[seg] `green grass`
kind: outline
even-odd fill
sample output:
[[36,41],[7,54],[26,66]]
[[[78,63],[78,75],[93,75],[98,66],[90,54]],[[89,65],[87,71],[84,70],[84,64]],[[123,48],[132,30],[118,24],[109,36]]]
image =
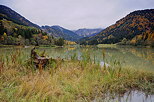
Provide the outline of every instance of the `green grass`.
[[98,44],[97,47],[100,48],[116,48],[117,45],[115,44]]
[[70,60],[66,59],[62,62],[58,62],[50,65],[40,74],[38,70],[34,70],[33,65],[27,64],[27,60],[29,57],[29,50],[26,52],[22,50],[17,50],[10,53],[6,53],[1,55],[0,59],[0,63],[4,63],[4,65],[0,67],[1,71],[0,76],[0,101],[5,102],[74,102],[78,101],[83,102],[91,101],[98,97],[104,98],[110,92],[110,96],[114,97],[119,94],[122,95],[126,92],[132,90],[137,90],[145,92],[147,94],[154,94],[154,72],[149,72],[147,71],[128,68],[123,68],[119,66],[114,67],[102,68],[97,64],[94,64],[90,59],[88,52],[85,51],[82,55],[82,61],[77,60],[77,54],[72,55]]

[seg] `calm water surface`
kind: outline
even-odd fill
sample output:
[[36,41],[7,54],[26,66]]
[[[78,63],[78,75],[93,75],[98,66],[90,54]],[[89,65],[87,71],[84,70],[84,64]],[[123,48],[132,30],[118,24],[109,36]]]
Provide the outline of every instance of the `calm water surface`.
[[[90,55],[91,59],[97,63],[104,63],[104,62],[111,66],[118,62],[122,67],[126,67],[130,68],[141,69],[145,70],[154,71],[154,49],[152,48],[148,48],[130,47],[127,46],[123,47],[122,46],[116,47],[99,48],[95,47],[83,47],[75,46],[77,47],[72,47],[54,48],[38,48],[37,50],[38,52],[42,52],[45,50],[46,55],[47,55],[50,57],[55,58],[60,57],[66,59],[70,59],[72,55],[73,56],[77,56],[77,59],[81,59],[81,57],[83,53],[87,53]],[[97,99],[93,101],[96,102],[154,102],[154,96],[148,96],[141,92],[133,91],[134,92],[125,93],[125,95],[121,97],[117,97],[114,99],[108,99],[108,96],[106,99],[96,98]],[[22,48],[6,47],[4,48],[0,48],[0,56],[10,56],[10,54],[15,53],[16,48],[17,49],[19,49],[23,52],[22,53],[24,56],[21,58],[23,62],[26,60],[30,58],[30,52],[32,48]]]
[[[119,62],[121,66],[138,69],[141,69],[154,71],[154,48],[145,48],[129,47],[125,46],[125,47],[103,48],[92,47],[88,48],[82,47],[82,48],[78,46],[79,47],[73,47],[55,48],[38,48],[38,52],[42,52],[45,50],[46,55],[47,55],[50,57],[56,58],[59,57],[68,59],[75,55],[78,56],[78,59],[82,59],[79,57],[81,57],[83,52],[86,53],[88,53],[91,57],[92,60],[98,63],[99,63],[102,61],[103,61],[108,64],[112,66],[115,62]],[[6,47],[4,48],[0,48],[0,55],[8,55],[8,56],[14,52],[16,52],[15,51],[13,47]],[[30,57],[30,50],[33,48],[14,48],[22,50],[23,54],[24,54],[24,58],[27,59]]]

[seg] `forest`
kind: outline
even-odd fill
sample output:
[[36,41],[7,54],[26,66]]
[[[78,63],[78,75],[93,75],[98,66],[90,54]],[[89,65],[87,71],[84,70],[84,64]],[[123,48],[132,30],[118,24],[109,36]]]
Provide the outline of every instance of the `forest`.
[[21,25],[16,24],[11,21],[8,21],[4,19],[2,20],[0,20],[0,44],[3,45],[55,45],[62,46],[64,43],[64,39],[62,38],[54,38],[53,36],[49,35],[45,32],[40,29],[32,27]]

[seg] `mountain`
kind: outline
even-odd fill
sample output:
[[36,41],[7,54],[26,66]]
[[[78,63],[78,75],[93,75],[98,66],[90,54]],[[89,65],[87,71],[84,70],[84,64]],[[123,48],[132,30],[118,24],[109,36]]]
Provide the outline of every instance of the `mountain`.
[[57,45],[62,42],[62,40],[56,39],[53,38],[55,37],[50,36],[46,33],[41,30],[40,27],[32,23],[23,17],[22,16],[11,9],[5,6],[1,5],[0,6],[0,45],[52,45],[57,44]]
[[90,29],[82,28],[84,29],[80,29],[73,31],[73,32],[82,37],[86,37],[93,36],[101,32],[103,29],[99,28],[95,29]]
[[90,37],[86,37],[86,38],[80,40],[80,44],[104,44],[102,43],[109,44],[114,43],[125,44],[142,45],[154,45],[154,9],[148,9],[144,10],[140,10],[132,12],[125,17],[121,19],[114,24],[108,27],[98,34],[94,36]]
[[31,22],[16,12],[8,7],[4,6],[5,5],[0,5],[0,20],[5,19],[9,21],[11,21],[17,24],[22,25],[33,27],[40,28],[39,26]]
[[76,41],[80,39],[81,37],[72,31],[59,26],[42,26],[43,31],[44,31],[55,37],[61,37],[65,39],[66,40],[72,41]]

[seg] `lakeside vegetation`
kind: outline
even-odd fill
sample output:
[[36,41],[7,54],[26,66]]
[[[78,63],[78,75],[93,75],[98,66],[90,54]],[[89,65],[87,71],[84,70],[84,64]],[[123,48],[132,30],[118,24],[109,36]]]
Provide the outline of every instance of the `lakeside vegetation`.
[[[80,102],[99,101],[104,101],[105,97],[109,97],[109,101],[118,97],[123,97],[125,93],[136,91],[142,92],[146,95],[154,95],[154,51],[151,47],[150,50],[138,48],[138,46],[154,47],[154,26],[153,22],[154,20],[153,15],[154,9],[137,11],[131,13],[114,24],[101,31],[99,34],[94,34],[80,40],[82,37],[67,29],[57,26],[44,26],[40,27],[37,25],[32,23],[11,9],[0,4],[0,67],[0,102],[71,102]],[[37,46],[35,50],[39,56],[47,61],[42,66],[38,61],[37,66],[34,60],[38,59],[32,58],[31,50],[33,45]],[[127,45],[130,47],[135,46],[136,48],[129,49]],[[110,57],[109,60],[105,60],[106,56]],[[83,46],[84,49],[75,50]],[[42,49],[36,49],[41,47]],[[51,47],[56,49],[50,49]]]
[[148,46],[138,45],[133,46],[135,45],[125,45],[117,43],[118,44],[101,44],[95,45],[99,48],[111,48],[124,47],[135,47],[148,48],[154,48],[152,46]]
[[[1,54],[0,61],[0,101],[19,102],[44,102],[42,101],[49,102],[53,101],[55,102],[62,101],[60,102],[77,101],[92,101],[100,97],[104,98],[108,95],[113,98],[119,95],[124,95],[124,93],[133,90],[137,90],[145,92],[147,94],[154,94],[154,72],[151,72],[143,70],[121,67],[120,63],[116,60],[113,66],[107,67],[106,66],[102,67],[98,64],[91,60],[89,53],[85,50],[81,56],[82,60],[78,60],[78,56],[76,53],[71,55],[69,58],[63,58],[65,59],[58,58],[56,63],[51,61],[50,63],[41,74],[39,72],[33,65],[28,63],[30,54],[30,51],[24,51],[20,49],[12,49],[12,51]],[[103,53],[103,54],[105,58],[105,53]]]
[[115,44],[98,44],[97,47],[100,48],[116,48],[118,46]]
[[11,22],[13,21],[8,21],[4,19],[2,20],[0,20],[0,45],[14,45],[21,46],[38,45],[47,45],[54,46],[52,45],[63,46],[64,44],[64,39],[59,37],[60,38],[56,38],[48,34],[42,30],[37,28],[25,26],[23,25],[19,25],[15,23]]

